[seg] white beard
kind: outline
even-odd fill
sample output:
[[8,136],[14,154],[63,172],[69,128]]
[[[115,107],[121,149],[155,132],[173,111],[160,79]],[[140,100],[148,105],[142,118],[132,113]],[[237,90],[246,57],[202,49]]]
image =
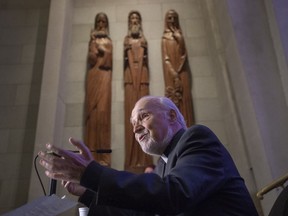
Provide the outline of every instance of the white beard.
[[162,155],[164,151],[169,144],[173,136],[172,130],[170,129],[169,128],[165,137],[162,142],[158,142],[153,139],[154,138],[149,137],[147,138],[148,140],[145,139],[144,141],[140,142],[139,143],[141,147],[144,152],[150,155]]

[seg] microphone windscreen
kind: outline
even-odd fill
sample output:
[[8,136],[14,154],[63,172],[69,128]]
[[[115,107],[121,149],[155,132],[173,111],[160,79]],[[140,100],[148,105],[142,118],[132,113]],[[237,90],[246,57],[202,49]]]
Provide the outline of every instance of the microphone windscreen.
[[97,152],[95,153],[101,153],[99,154],[104,153],[110,153],[113,151],[110,149],[99,149],[95,151]]

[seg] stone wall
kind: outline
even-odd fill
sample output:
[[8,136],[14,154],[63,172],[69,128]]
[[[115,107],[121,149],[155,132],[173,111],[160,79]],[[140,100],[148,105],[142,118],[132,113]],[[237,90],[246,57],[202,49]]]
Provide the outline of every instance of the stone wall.
[[12,1],[0,1],[0,8],[0,99],[0,137],[1,141],[0,158],[0,169],[2,170],[0,174],[0,213],[7,211],[27,202],[29,188],[34,149],[36,127],[43,65],[47,28],[49,9],[49,0],[37,1],[38,0],[23,1]]

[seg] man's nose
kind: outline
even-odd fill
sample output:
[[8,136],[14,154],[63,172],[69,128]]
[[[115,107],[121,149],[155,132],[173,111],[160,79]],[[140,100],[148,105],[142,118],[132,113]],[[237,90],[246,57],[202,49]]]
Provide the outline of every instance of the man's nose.
[[138,122],[139,123],[134,124],[133,128],[133,132],[135,133],[138,133],[143,130],[143,126]]

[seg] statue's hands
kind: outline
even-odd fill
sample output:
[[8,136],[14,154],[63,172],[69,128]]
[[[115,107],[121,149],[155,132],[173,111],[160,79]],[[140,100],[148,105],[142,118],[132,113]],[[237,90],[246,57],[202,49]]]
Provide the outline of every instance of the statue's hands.
[[74,140],[70,137],[69,142],[76,147],[80,151],[77,153],[59,148],[49,143],[45,145],[48,151],[41,151],[37,154],[40,158],[39,164],[46,169],[45,174],[49,177],[55,179],[79,184],[81,177],[89,163],[94,160],[92,155],[90,151],[83,142]]
[[92,29],[90,33],[90,39],[92,40],[96,39],[96,31]]
[[177,78],[179,76],[177,72],[171,67],[169,70],[171,75],[173,79]]
[[106,51],[106,49],[104,45],[100,44],[97,46],[97,49],[98,53],[97,54],[101,56],[103,56]]
[[173,36],[178,42],[182,36],[180,31],[179,30],[175,30],[173,34]]

